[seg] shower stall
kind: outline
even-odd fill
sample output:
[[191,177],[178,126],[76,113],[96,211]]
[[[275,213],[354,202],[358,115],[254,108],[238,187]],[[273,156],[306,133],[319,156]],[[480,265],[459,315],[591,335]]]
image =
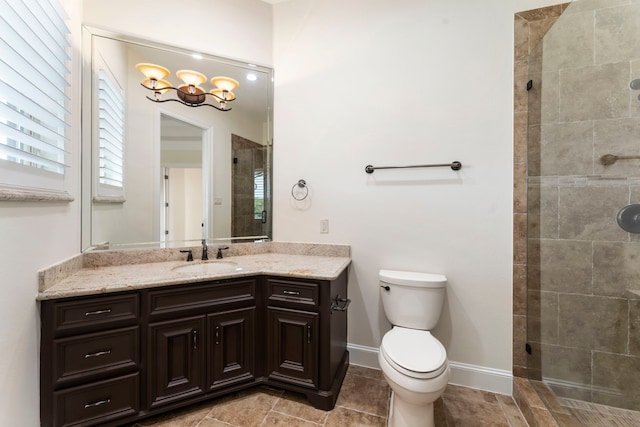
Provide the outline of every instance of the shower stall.
[[[546,28],[538,43],[529,49],[527,89],[526,184],[526,372],[530,380],[542,382],[568,414],[576,417],[579,425],[618,425],[609,416],[636,426],[640,423],[640,368],[640,89],[640,3],[636,0],[577,0],[561,6],[561,13]],[[579,417],[591,417],[588,424]],[[602,417],[602,424],[592,419]]]

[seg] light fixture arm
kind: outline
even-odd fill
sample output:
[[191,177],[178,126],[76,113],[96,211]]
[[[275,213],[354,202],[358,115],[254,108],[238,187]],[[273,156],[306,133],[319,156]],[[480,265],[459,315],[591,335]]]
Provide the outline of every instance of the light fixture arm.
[[[235,98],[225,99],[215,94],[205,92],[200,94],[185,93],[182,89],[171,86],[164,86],[160,89],[164,91],[172,90],[181,91],[187,95],[201,97],[204,99],[208,96],[214,97],[223,107],[219,107],[210,103],[202,102],[188,102],[181,99],[172,98],[166,99],[153,98],[146,95],[147,99],[153,102],[160,103],[174,101],[190,107],[195,107],[208,106],[216,109],[220,111],[229,111],[233,108],[226,108],[226,103],[235,100]],[[161,93],[157,87],[150,87],[141,82],[141,86],[148,90],[152,91],[157,94]],[[228,91],[224,90],[222,92],[225,98]]]

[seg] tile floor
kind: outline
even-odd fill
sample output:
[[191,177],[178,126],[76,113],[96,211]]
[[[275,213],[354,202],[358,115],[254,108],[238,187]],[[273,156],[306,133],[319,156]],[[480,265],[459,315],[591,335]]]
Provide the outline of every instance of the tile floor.
[[640,412],[623,409],[582,401],[564,398],[557,398],[558,402],[563,408],[568,409],[573,418],[570,423],[564,422],[562,418],[559,423],[563,427],[573,427],[577,426],[586,427],[607,427],[611,426],[622,427],[635,427],[640,426]]
[[[306,402],[304,396],[266,387],[258,387],[189,407],[180,411],[140,421],[131,427],[214,427],[285,426],[290,427],[345,426],[386,426],[390,392],[389,388],[380,371],[351,365],[344,382],[335,408],[328,412],[315,409]],[[450,385],[435,405],[436,427],[526,427],[527,423],[511,397]]]

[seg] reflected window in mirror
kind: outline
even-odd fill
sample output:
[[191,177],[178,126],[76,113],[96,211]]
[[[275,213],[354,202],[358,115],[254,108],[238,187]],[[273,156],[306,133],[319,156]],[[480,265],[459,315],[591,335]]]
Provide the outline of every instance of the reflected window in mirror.
[[98,177],[98,185],[97,192],[99,196],[121,196],[124,200],[124,154],[125,134],[124,124],[125,110],[123,90],[116,82],[114,77],[105,70],[99,70],[98,75]]
[[265,197],[264,192],[264,171],[262,168],[254,169],[254,219],[264,220],[265,211],[264,206]]

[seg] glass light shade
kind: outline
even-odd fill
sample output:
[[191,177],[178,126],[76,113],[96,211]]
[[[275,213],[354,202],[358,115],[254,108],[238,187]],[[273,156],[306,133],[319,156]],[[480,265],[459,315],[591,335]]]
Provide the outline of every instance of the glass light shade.
[[153,79],[160,80],[170,74],[170,72],[167,68],[157,65],[149,63],[137,63],[136,68],[145,75],[148,79]]
[[219,89],[214,89],[210,90],[210,93],[216,96],[219,101],[223,100],[230,101],[234,100],[235,96],[233,92],[227,91],[226,94],[226,99],[225,97],[225,93],[224,95],[223,90],[218,88]]
[[176,76],[182,80],[185,84],[189,85],[198,86],[203,83],[207,80],[206,76],[196,71],[190,70],[180,70],[176,72]]
[[222,90],[232,91],[234,89],[239,86],[239,82],[237,80],[227,77],[222,76],[218,76],[211,79],[211,83],[218,88]]
[[148,78],[143,80],[142,84],[148,88],[152,88],[156,92],[160,92],[158,93],[163,94],[167,92],[171,89],[172,85],[169,81],[164,80],[160,79],[155,81],[155,86],[154,88],[153,83],[150,78]]

